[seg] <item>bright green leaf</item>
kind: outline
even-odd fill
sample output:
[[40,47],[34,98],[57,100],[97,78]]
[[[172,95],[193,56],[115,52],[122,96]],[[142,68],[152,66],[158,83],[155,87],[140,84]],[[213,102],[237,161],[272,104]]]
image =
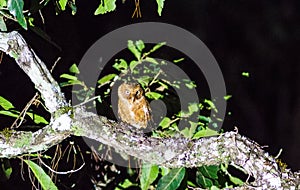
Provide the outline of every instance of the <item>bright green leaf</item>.
[[131,72],[133,72],[135,67],[139,64],[139,62],[135,60],[133,60],[132,62],[131,60],[129,67]]
[[59,0],[59,4],[62,11],[64,11],[67,4],[68,0]]
[[60,78],[66,78],[64,79],[75,80],[73,81],[77,80],[77,77],[69,74],[64,74],[60,75]]
[[176,168],[171,170],[170,171],[167,175],[166,175],[161,178],[158,182],[157,186],[157,190],[173,190],[177,189],[180,185],[182,180],[183,180],[185,173],[185,168]]
[[205,98],[204,103],[207,103],[208,104],[210,109],[214,110],[216,113],[217,111],[216,107],[213,101],[211,100],[206,99]]
[[14,113],[10,111],[2,110],[0,110],[0,114],[8,116],[17,118],[18,116],[19,118],[19,114]]
[[26,30],[27,30],[27,25],[26,20],[23,14],[23,10],[24,2],[23,0],[8,0],[7,2],[7,6],[10,13],[14,16],[15,16],[19,24]]
[[164,6],[164,1],[166,0],[156,0],[158,8],[157,7],[157,11],[159,15],[160,16],[161,16],[162,10]]
[[44,190],[56,190],[58,189],[52,181],[50,177],[48,176],[42,168],[35,163],[29,160],[24,160],[24,161],[29,167],[41,185]]
[[228,101],[226,100],[228,100],[233,96],[231,95],[226,95],[225,97],[224,95],[224,100]]
[[76,64],[73,64],[69,69],[70,72],[75,74],[79,74],[80,72]]
[[194,81],[189,81],[191,82],[185,83],[185,85],[188,89],[192,89],[196,88],[196,85]]
[[250,73],[248,72],[242,72],[242,76],[249,78],[250,77]]
[[169,168],[162,166],[159,167],[161,171],[161,175],[164,176],[168,174],[170,170]]
[[198,139],[202,137],[206,137],[219,135],[219,134],[218,132],[207,127],[208,128],[202,129],[196,133],[193,137],[193,139]]
[[151,53],[157,50],[163,46],[166,45],[166,42],[161,42],[157,44],[148,52]]
[[78,84],[81,85],[83,84],[83,82],[78,80],[67,80],[69,81],[60,83],[61,88],[62,87],[74,85]]
[[101,0],[101,3],[100,4],[94,13],[94,15],[104,14],[108,12],[114,11],[116,8],[116,0]]
[[3,109],[8,110],[14,108],[14,107],[12,103],[6,99],[4,97],[0,96],[0,105]]
[[102,85],[113,79],[116,75],[117,74],[109,74],[105,76],[100,79],[99,79],[97,83],[100,85]]
[[126,70],[128,68],[128,64],[127,64],[126,60],[122,59],[119,59],[115,61],[117,62],[113,65],[113,69],[114,68],[119,71],[124,70]]
[[159,127],[160,125],[163,129],[169,127],[169,126],[171,123],[171,119],[167,117],[164,117],[160,123],[159,122]]
[[144,60],[151,63],[158,65],[159,63],[156,61],[157,60],[151,57],[146,57]]
[[231,175],[232,174],[229,174],[229,178],[231,182],[232,182],[236,185],[241,186],[245,183],[240,179]]
[[184,61],[186,59],[184,58],[180,58],[172,61],[175,63],[178,63]]
[[190,113],[194,113],[199,111],[199,107],[197,103],[190,103],[188,107],[188,109]]
[[6,6],[7,4],[7,0],[0,0],[0,8],[2,8]]
[[34,121],[34,123],[38,124],[43,123],[44,124],[48,124],[49,122],[43,117],[39,115],[29,112],[25,113]]
[[163,95],[159,93],[155,92],[148,92],[145,94],[149,99],[153,99],[157,100],[163,97]]
[[145,164],[144,162],[141,172],[140,182],[141,188],[143,190],[147,190],[151,184],[155,181],[158,176],[159,172],[159,169],[157,165]]
[[129,187],[134,185],[130,180],[126,179],[125,178],[124,182],[123,182],[118,185],[124,189],[129,188]]
[[127,45],[129,50],[132,52],[137,59],[138,60],[142,59],[141,58],[141,53],[137,48],[133,42],[132,40],[128,40],[128,45]]
[[142,51],[145,47],[144,42],[141,40],[139,40],[135,42],[135,44],[137,48],[141,53]]

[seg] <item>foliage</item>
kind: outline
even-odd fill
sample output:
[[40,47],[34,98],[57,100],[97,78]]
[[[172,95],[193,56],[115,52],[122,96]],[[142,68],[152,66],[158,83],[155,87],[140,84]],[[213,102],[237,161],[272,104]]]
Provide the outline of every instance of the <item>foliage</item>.
[[[117,58],[111,67],[117,72],[109,73],[101,77],[98,81],[98,89],[102,89],[103,93],[98,95],[97,102],[102,104],[105,99],[110,96],[112,86],[121,81],[138,81],[144,89],[146,97],[150,100],[162,99],[168,96],[169,92],[172,88],[182,88],[183,86],[190,90],[196,88],[195,82],[184,79],[179,79],[176,81],[171,81],[159,79],[158,75],[166,75],[161,68],[167,64],[165,62],[156,60],[152,55],[156,51],[163,47],[165,43],[160,43],[150,47],[141,40],[135,41],[128,40],[128,49],[133,55],[133,60],[127,60],[124,58]],[[193,179],[188,176],[189,172],[185,168],[169,169],[155,165],[148,164],[144,163],[141,172],[139,182],[134,181],[127,178],[118,185],[121,187],[126,188],[138,186],[142,189],[156,188],[157,189],[175,189],[179,187],[188,185],[193,187],[212,188],[232,187],[237,185],[241,185],[241,180],[231,175],[227,170],[227,166],[203,166],[198,168],[196,172],[196,178]],[[199,103],[191,102],[186,109],[182,109],[175,115],[163,117],[157,125],[160,126],[152,132],[152,136],[161,138],[168,136],[182,135],[186,138],[197,139],[204,137],[218,135],[218,131],[213,130],[213,127],[217,127],[217,119],[213,114],[218,112],[213,100],[205,99]],[[60,84],[64,86],[73,85],[81,86],[81,89],[77,90],[87,92],[93,88],[88,87],[74,75],[80,72],[75,64],[70,67],[70,74],[62,74],[61,77],[69,80]],[[205,115],[198,115],[198,122],[188,120],[194,114],[198,114],[200,110],[207,110],[211,112],[212,117]],[[177,124],[181,120],[186,120],[188,125],[184,129],[179,129]],[[86,96],[85,102],[92,98],[91,94]],[[230,94],[225,99],[231,99]],[[186,85],[179,86],[180,82]],[[177,64],[181,61],[176,61]]]
[[44,190],[56,190],[58,189],[54,183],[53,183],[51,179],[45,172],[42,168],[32,161],[30,160],[24,160],[24,161],[29,167],[41,185]]
[[[0,114],[16,118],[22,118],[21,121],[23,121],[25,116],[21,116],[21,112],[17,110],[16,109],[11,102],[4,98],[5,97],[0,96]],[[44,117],[34,113],[32,110],[30,110],[24,113],[36,124],[47,124],[49,123]]]
[[[0,0],[0,31],[7,31],[7,27],[6,24],[7,20],[11,20],[18,23],[23,29],[27,30],[29,25],[35,32],[48,41],[50,41],[48,36],[40,29],[34,25],[34,20],[33,13],[37,12],[47,5],[50,0],[40,1],[42,2],[33,1],[30,3],[30,7],[28,9],[24,9],[24,0]],[[55,0],[55,8],[56,14],[60,14],[60,13],[69,9],[74,16],[77,12],[77,8],[75,0]],[[94,13],[95,15],[104,14],[111,12],[116,10],[116,0],[101,0],[99,5],[96,9]],[[157,6],[157,13],[161,16],[164,5],[164,0],[156,0]]]

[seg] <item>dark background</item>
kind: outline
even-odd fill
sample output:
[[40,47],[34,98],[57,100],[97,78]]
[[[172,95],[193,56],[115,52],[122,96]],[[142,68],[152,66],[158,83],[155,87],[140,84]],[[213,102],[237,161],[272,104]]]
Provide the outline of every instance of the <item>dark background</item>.
[[[224,75],[228,94],[232,95],[227,108],[232,114],[226,117],[223,127],[226,130],[233,130],[234,125],[238,127],[240,133],[247,136],[262,145],[268,145],[266,150],[275,156],[283,148],[281,159],[289,165],[294,171],[300,169],[300,153],[299,149],[300,143],[299,137],[300,131],[300,67],[299,62],[300,36],[300,1],[254,1],[196,0],[192,1],[166,0],[161,18],[157,14],[155,1],[144,0],[140,2],[142,18],[131,18],[134,8],[134,3],[128,0],[124,4],[118,2],[116,11],[103,15],[96,16],[92,14],[100,1],[82,1],[76,1],[78,13],[73,17],[69,10],[56,16],[52,1],[42,11],[45,21],[45,26],[40,25],[41,21],[37,16],[35,21],[51,38],[61,49],[55,47],[31,31],[20,31],[40,57],[50,67],[59,55],[62,59],[54,71],[54,77],[60,81],[59,75],[67,71],[70,65],[74,63],[79,63],[82,56],[93,43],[104,35],[117,28],[133,23],[151,21],[170,23],[183,28],[194,34],[205,43],[215,57]],[[33,86],[29,79],[12,60],[4,56],[0,68],[0,95],[9,99],[21,110],[35,93]],[[1,116],[1,127],[9,127],[12,120]],[[241,76],[243,71],[251,73],[249,78]],[[8,26],[12,29],[15,25]]]

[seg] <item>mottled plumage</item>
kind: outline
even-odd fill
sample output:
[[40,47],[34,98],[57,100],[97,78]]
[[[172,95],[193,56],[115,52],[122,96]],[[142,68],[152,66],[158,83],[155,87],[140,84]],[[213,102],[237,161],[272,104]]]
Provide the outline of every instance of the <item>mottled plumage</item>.
[[151,109],[148,102],[144,96],[142,87],[137,83],[128,83],[124,82],[119,86],[118,91],[118,113],[119,117],[122,121],[127,123],[137,128],[146,128],[149,123],[151,119]]

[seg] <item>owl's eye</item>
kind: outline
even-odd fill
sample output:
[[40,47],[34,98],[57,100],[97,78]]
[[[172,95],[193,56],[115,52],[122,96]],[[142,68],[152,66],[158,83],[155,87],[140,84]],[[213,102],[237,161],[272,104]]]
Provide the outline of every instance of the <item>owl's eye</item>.
[[129,95],[130,93],[129,89],[128,91],[127,89],[125,92],[126,95]]

